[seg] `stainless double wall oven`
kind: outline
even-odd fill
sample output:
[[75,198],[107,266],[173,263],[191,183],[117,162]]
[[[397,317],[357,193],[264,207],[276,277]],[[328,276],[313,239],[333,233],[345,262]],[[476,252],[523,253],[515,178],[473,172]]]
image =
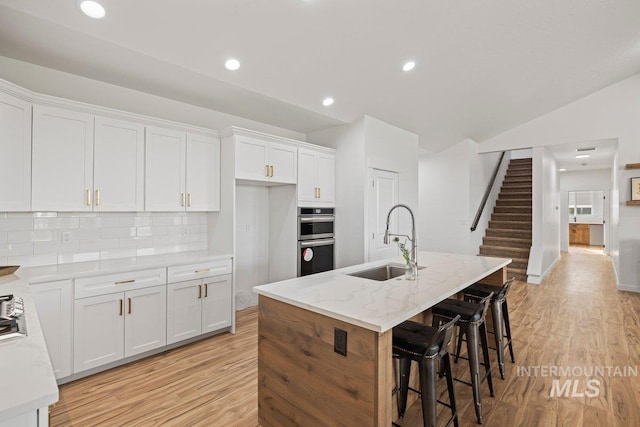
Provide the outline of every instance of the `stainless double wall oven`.
[[297,270],[298,276],[304,276],[334,269],[334,258],[335,234],[334,230],[335,220],[335,208],[298,208],[298,253]]

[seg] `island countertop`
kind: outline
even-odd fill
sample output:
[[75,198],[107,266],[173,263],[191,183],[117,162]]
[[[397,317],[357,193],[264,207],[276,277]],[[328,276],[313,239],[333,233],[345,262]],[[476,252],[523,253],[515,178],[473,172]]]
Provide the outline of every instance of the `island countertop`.
[[254,287],[255,293],[295,306],[377,332],[384,332],[480,280],[508,265],[512,259],[423,251],[418,253],[418,265],[425,268],[420,270],[416,281],[406,280],[403,276],[385,281],[377,281],[351,276],[347,274],[391,263],[401,264],[405,261],[400,257],[378,261]]

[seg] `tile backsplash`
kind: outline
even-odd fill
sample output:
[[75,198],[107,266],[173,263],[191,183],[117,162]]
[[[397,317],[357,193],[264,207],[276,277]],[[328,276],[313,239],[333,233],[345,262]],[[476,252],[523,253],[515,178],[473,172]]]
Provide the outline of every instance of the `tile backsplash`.
[[201,250],[207,250],[207,214],[179,212],[163,213],[148,212],[128,213],[80,213],[58,212],[35,212],[31,213],[0,213],[0,265],[34,266],[141,256]]

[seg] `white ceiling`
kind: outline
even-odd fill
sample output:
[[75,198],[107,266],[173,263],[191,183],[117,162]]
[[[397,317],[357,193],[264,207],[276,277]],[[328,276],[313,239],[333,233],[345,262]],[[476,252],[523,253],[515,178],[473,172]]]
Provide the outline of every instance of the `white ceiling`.
[[[565,169],[568,171],[575,171],[597,169],[612,169],[614,156],[617,151],[618,145],[617,139],[601,139],[603,140],[587,141],[583,142],[559,145],[548,147],[556,161],[558,169]],[[577,159],[575,155],[589,155],[588,158]],[[578,152],[579,148],[583,150],[588,148],[595,148],[596,150]]]
[[[465,0],[456,1],[436,0],[283,0],[277,1],[243,0],[138,0],[132,1],[102,0],[108,15],[100,22],[81,15],[75,0],[0,0],[0,51],[2,55],[222,111],[305,133],[349,122],[365,113],[418,134],[422,148],[436,151],[467,138],[482,141],[640,71],[640,0],[539,0],[535,1]],[[241,60],[242,68],[230,73],[222,65],[230,55]],[[414,58],[418,66],[408,74],[401,71],[403,61]],[[325,108],[320,103],[327,94],[335,97],[335,105]]]

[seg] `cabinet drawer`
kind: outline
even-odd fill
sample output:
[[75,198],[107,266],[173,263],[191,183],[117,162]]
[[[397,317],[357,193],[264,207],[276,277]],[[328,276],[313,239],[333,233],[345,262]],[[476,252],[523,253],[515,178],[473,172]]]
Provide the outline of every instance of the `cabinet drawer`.
[[214,261],[173,267],[169,267],[167,277],[168,283],[172,283],[221,275],[232,273],[232,259],[227,259],[225,260]]
[[166,268],[157,268],[153,269],[106,275],[84,278],[75,280],[75,299],[121,292],[149,287],[159,285],[167,284]]

